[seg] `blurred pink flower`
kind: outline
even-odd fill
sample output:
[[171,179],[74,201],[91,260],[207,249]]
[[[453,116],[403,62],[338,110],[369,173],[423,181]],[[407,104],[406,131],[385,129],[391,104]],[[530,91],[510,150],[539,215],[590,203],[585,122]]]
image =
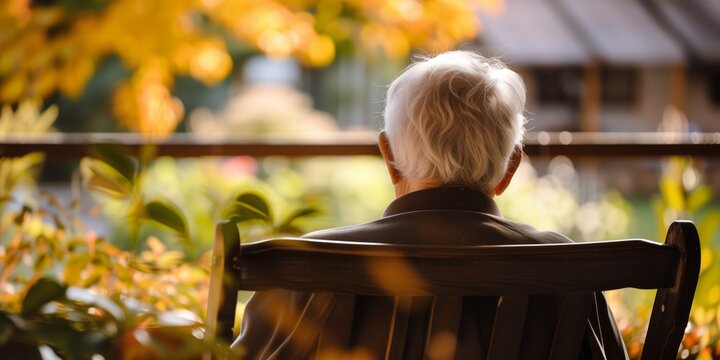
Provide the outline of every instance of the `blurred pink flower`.
[[256,174],[257,166],[256,160],[250,156],[236,156],[222,163],[220,167],[220,173],[224,178],[233,179],[253,176]]

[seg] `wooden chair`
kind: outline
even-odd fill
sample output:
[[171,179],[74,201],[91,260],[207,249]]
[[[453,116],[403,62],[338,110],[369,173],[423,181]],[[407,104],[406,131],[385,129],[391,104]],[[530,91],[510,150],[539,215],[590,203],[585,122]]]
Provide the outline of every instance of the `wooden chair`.
[[[488,359],[509,359],[515,357],[522,332],[523,314],[517,316],[517,308],[524,309],[529,294],[567,294],[560,314],[551,349],[551,359],[577,359],[589,313],[593,292],[631,287],[657,290],[641,359],[675,359],[684,333],[699,274],[700,250],[698,235],[694,223],[687,221],[676,221],[670,227],[664,245],[637,239],[569,244],[478,246],[415,246],[369,243],[354,243],[320,240],[282,238],[241,245],[236,224],[220,223],[214,247],[210,303],[208,309],[208,332],[229,343],[232,339],[238,289],[255,291],[279,288],[310,292],[324,291],[344,294],[398,296],[502,296],[495,323],[506,324],[493,329]],[[408,265],[422,281],[404,281],[395,283],[390,289],[367,270],[367,264],[393,263],[399,260]],[[403,358],[403,336],[396,336],[390,346],[389,359]],[[508,325],[515,322],[520,329]],[[494,276],[475,276],[490,273]]]

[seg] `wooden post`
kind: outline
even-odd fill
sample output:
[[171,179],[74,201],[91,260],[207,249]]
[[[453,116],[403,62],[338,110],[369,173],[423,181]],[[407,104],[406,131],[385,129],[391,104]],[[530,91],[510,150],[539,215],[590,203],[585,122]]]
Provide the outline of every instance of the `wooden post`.
[[684,114],[687,110],[687,70],[685,64],[676,63],[669,66],[668,100],[668,104],[675,107],[678,110]]
[[582,89],[580,107],[580,131],[592,132],[596,132],[600,130],[599,122],[599,118],[601,103],[601,88],[600,69],[598,64],[594,63],[590,63],[583,67],[582,80]]

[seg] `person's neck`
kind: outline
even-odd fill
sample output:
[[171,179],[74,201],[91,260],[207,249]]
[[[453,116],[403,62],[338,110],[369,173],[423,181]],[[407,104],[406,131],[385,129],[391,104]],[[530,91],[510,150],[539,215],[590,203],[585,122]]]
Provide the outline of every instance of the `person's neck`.
[[403,178],[395,184],[395,193],[398,198],[409,193],[417,191],[422,190],[440,187],[442,185],[439,181],[432,179],[425,179],[411,180]]

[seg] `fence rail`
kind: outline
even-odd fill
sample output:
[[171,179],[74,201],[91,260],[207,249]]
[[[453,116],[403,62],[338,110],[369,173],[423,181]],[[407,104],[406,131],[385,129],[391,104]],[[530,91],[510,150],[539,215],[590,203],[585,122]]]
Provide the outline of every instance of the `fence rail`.
[[[243,155],[256,157],[275,156],[301,157],[310,156],[330,156],[379,155],[375,133],[333,133],[314,137],[290,138],[273,137],[253,138],[206,138],[188,134],[177,134],[164,139],[154,139],[131,133],[57,133],[44,135],[0,137],[0,157],[14,157],[37,151],[44,152],[48,161],[73,161],[90,154],[94,145],[111,143],[123,146],[131,154],[139,154],[142,149],[151,146],[157,156],[188,157],[221,156],[236,156]],[[720,157],[720,133],[601,133],[540,132],[528,134],[524,144],[524,152],[531,157],[550,157],[562,155],[572,158],[584,157],[603,158],[623,157],[628,158],[679,156],[708,157]]]

